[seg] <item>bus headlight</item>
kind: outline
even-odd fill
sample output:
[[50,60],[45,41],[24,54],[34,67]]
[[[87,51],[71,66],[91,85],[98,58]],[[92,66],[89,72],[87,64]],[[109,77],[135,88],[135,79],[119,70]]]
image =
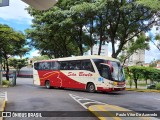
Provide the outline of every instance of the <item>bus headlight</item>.
[[115,82],[112,84],[116,86],[118,83],[119,82]]

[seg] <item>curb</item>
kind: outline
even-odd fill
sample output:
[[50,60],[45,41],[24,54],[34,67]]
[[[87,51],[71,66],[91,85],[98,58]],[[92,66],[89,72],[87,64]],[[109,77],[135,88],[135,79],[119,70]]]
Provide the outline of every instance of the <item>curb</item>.
[[2,108],[1,111],[4,112],[6,104],[6,100],[3,100]]
[[[159,120],[158,118],[146,116],[142,116],[138,114],[135,111],[131,110],[118,106],[114,105],[107,104],[105,105],[92,105],[88,107],[88,111],[90,112],[100,120]],[[132,114],[127,114],[126,112],[130,113]],[[136,116],[132,116],[133,113]],[[132,118],[135,117],[134,119]],[[102,113],[99,113],[100,112]],[[119,112],[121,113],[118,113]]]
[[147,89],[145,90],[141,89],[143,90],[139,89],[134,89],[126,88],[126,91],[130,91],[141,92],[151,92],[160,93],[160,90],[151,90]]
[[107,120],[103,117],[98,117],[101,115],[99,114],[92,109],[90,105],[88,108],[88,111],[92,113],[94,115],[100,120]]
[[[6,104],[6,100],[3,100],[1,111],[4,112]],[[0,120],[3,120],[3,117],[0,117]]]

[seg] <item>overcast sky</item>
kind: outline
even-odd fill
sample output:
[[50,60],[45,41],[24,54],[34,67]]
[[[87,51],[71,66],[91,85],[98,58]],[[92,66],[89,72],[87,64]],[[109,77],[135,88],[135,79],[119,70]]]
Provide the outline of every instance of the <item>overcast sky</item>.
[[[0,7],[0,23],[2,24],[6,24],[12,27],[17,30],[23,31],[23,33],[25,29],[30,28],[31,22],[32,24],[32,17],[29,15],[25,9],[28,5],[24,3],[20,0],[10,0],[10,5],[6,7]],[[145,58],[145,62],[148,63],[154,59],[160,59],[160,53],[157,48],[152,44],[154,43],[150,43],[150,49],[151,47],[150,51],[146,51]],[[32,50],[30,53],[29,57],[36,56],[38,56],[39,55],[37,50]],[[111,46],[109,43],[109,50],[108,52],[110,57],[111,53]],[[152,31],[154,35],[155,30],[156,32],[155,28]]]

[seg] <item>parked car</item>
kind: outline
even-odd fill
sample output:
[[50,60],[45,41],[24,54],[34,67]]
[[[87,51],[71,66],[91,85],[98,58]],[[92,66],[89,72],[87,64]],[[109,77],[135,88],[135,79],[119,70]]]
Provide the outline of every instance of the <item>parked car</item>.
[[13,78],[13,74],[9,74],[9,78]]
[[157,84],[149,84],[151,85],[147,85],[147,89],[155,89],[156,85]]

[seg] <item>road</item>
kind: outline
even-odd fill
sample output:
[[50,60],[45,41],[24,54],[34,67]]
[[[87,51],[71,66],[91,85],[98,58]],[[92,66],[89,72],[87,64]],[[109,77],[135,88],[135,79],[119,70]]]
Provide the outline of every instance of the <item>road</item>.
[[[72,95],[77,96],[78,96],[105,103],[107,104],[120,106],[121,107],[135,111],[160,111],[160,94],[158,93],[147,93],[139,92],[125,91],[114,93],[90,93],[83,91],[72,90],[60,89],[47,89],[43,87],[35,86],[33,84],[33,80],[29,78],[20,78],[18,79],[17,80],[17,86],[8,88],[2,88],[1,91],[7,91],[8,95],[8,100],[6,108],[6,111],[77,111],[88,111],[70,96]],[[77,120],[97,120],[97,118],[92,115],[90,112],[86,112],[89,116],[93,116],[94,117],[76,117],[76,119]],[[71,120],[75,119],[74,117],[56,117],[54,118],[48,117],[47,120],[62,120],[60,119],[68,120],[72,119]],[[22,118],[9,118],[5,118],[5,120],[22,120]],[[33,118],[33,120],[45,120],[47,118]],[[23,118],[25,120],[32,120],[31,118]],[[75,114],[74,112],[72,113]]]

